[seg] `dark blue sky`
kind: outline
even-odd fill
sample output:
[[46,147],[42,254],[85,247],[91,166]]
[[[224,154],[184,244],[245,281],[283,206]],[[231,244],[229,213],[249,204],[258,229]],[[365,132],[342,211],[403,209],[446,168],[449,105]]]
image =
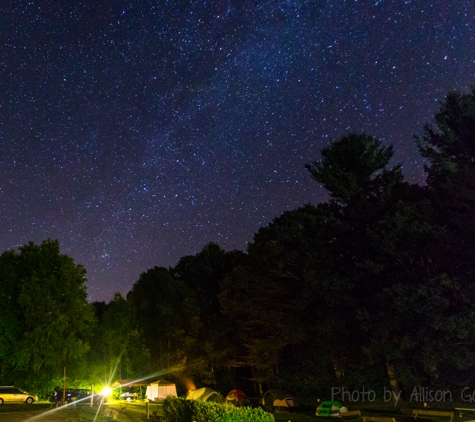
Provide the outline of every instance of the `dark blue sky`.
[[424,180],[423,164],[414,147],[413,134],[420,134],[449,90],[467,91],[475,81],[475,3],[471,1],[321,1],[315,0],[213,1],[119,0],[63,1],[59,0],[11,1],[0,7],[0,252],[49,238],[60,240],[61,250],[87,269],[89,299],[109,301],[116,291],[126,294],[142,272],[155,265],[174,266],[182,256],[198,253],[208,241],[215,241],[225,249],[244,249],[256,231],[286,210],[326,199],[325,192],[303,167],[319,157],[319,150],[348,132],[366,132],[394,145],[397,161],[402,162],[407,180],[418,183]]

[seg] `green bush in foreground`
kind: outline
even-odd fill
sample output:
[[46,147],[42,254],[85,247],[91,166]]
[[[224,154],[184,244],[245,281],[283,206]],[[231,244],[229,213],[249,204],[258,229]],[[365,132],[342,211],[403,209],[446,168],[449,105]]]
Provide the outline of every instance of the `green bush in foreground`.
[[168,397],[164,402],[164,414],[166,422],[247,422],[251,421],[256,422],[274,422],[275,420],[272,414],[270,414],[259,408],[237,407],[233,405],[213,403],[214,402],[203,402],[192,400],[186,400],[182,398]]

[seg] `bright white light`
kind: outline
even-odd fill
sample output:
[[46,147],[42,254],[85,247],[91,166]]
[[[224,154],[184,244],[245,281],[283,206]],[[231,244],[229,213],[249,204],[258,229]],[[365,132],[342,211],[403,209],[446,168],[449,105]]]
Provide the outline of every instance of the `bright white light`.
[[101,394],[106,397],[110,396],[112,392],[112,389],[111,388],[106,386],[102,389]]

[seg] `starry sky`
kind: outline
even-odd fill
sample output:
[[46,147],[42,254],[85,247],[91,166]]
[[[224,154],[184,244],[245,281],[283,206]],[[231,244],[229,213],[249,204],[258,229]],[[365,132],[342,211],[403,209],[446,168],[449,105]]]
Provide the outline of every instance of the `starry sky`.
[[141,273],[154,266],[174,266],[182,256],[196,254],[211,240],[225,249],[245,250],[254,233],[287,210],[328,199],[323,188],[312,180],[304,165],[318,159],[320,149],[350,132],[370,134],[395,147],[395,161],[402,162],[407,181],[424,182],[423,163],[414,146],[413,135],[422,133],[423,125],[430,121],[446,93],[452,90],[467,91],[475,81],[475,3],[471,0],[432,1],[366,0],[89,0],[7,0],[0,5],[0,252],[49,238],[60,240],[61,250],[87,269],[88,300],[111,300],[115,291],[126,295]]

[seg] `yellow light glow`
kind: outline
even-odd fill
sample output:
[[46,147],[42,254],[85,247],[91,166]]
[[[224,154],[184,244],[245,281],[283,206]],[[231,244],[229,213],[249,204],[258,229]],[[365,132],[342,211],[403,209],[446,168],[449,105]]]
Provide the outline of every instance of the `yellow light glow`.
[[101,392],[102,395],[107,397],[111,395],[112,394],[112,390],[111,388],[106,386],[106,387],[103,388]]

